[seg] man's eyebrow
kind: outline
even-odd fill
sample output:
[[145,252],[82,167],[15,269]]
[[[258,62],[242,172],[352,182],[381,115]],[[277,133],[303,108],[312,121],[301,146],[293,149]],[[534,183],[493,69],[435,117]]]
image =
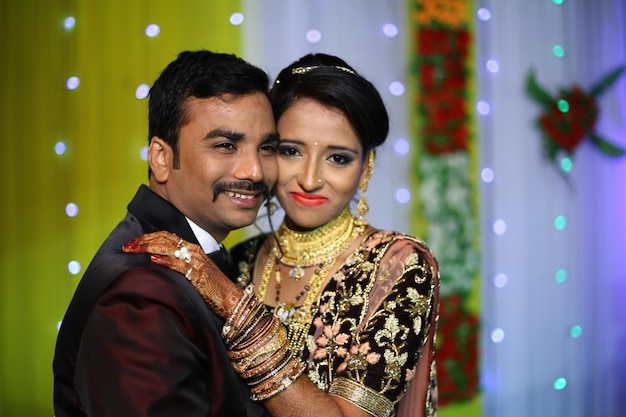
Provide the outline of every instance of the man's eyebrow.
[[277,143],[279,141],[279,137],[277,133],[271,133],[266,135],[263,141],[265,143],[269,142],[273,142]]
[[214,129],[208,133],[205,137],[205,139],[224,138],[235,141],[243,140],[246,136],[242,133],[235,132],[231,130],[218,129]]
[[[214,129],[208,133],[205,137],[205,139],[209,139],[222,138],[227,139],[233,141],[240,141],[245,139],[246,135],[243,133],[236,132],[231,130],[218,129]],[[278,143],[279,137],[277,133],[267,133],[263,139],[262,143]]]

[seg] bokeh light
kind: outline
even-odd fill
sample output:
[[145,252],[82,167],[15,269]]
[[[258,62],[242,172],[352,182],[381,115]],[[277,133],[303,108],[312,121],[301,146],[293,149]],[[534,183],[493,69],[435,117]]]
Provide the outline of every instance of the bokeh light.
[[492,342],[496,343],[500,343],[504,340],[505,334],[503,330],[499,328],[495,328],[491,333],[491,338]]
[[554,222],[555,228],[558,230],[563,230],[566,226],[567,222],[565,216],[560,215],[558,216],[557,216]]
[[244,21],[244,16],[242,13],[238,12],[236,12],[231,15],[229,20],[232,25],[236,26],[241,25]]
[[135,95],[137,99],[144,99],[148,97],[150,90],[150,86],[147,84],[142,84],[137,87],[137,88],[135,92]]
[[481,176],[481,180],[486,183],[491,183],[494,179],[495,175],[494,171],[490,168],[482,168],[480,176]]
[[400,188],[396,190],[395,195],[396,201],[397,201],[401,204],[405,204],[409,202],[411,198],[411,194],[409,190],[406,188]]
[[406,155],[409,151],[410,149],[410,145],[408,141],[403,138],[399,138],[394,141],[394,145],[393,146],[394,150],[397,155],[402,156]]
[[555,281],[558,283],[562,283],[566,281],[567,279],[567,271],[563,269],[561,269],[557,271],[555,275]]
[[566,379],[561,377],[556,379],[553,386],[555,390],[562,390],[566,388],[567,383]]
[[507,227],[507,223],[502,220],[496,220],[493,224],[492,228],[495,234],[498,235],[503,235],[506,233]]
[[79,87],[80,83],[80,79],[74,75],[66,80],[66,88],[69,90],[73,90]]
[[72,29],[75,25],[76,21],[74,17],[70,16],[64,19],[64,23],[63,25],[65,29]]
[[69,270],[70,274],[75,275],[79,274],[81,271],[81,266],[80,262],[73,260],[68,263],[68,272]]
[[491,13],[489,9],[485,8],[479,8],[477,11],[477,18],[482,21],[487,21],[491,19]]
[[479,101],[476,106],[476,109],[479,114],[484,116],[489,114],[490,112],[490,105],[485,101]]
[[314,44],[320,42],[322,38],[322,35],[320,31],[315,29],[312,29],[306,32],[306,40],[310,43]]
[[72,217],[76,217],[78,214],[79,210],[78,205],[72,202],[71,202],[66,205],[65,210],[67,216]]
[[60,141],[56,143],[54,148],[57,155],[63,155],[66,151],[67,148],[65,142],[61,141]]
[[383,25],[382,30],[384,34],[388,37],[392,38],[397,36],[399,31],[396,25],[389,23]]
[[150,37],[154,37],[158,36],[160,32],[160,28],[158,25],[154,24],[150,24],[146,27],[145,32],[146,36]]
[[398,81],[395,81],[389,84],[389,91],[392,95],[396,96],[400,96],[404,95],[405,87],[403,83]]
[[493,282],[495,287],[498,288],[505,288],[508,283],[508,276],[502,273],[498,273],[494,278]]

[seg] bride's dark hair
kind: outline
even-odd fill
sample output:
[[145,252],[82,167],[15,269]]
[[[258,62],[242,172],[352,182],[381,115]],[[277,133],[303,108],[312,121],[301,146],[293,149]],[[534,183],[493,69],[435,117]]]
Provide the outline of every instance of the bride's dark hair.
[[386,140],[389,129],[389,118],[381,96],[373,84],[358,74],[356,70],[339,57],[319,53],[306,55],[282,70],[270,90],[270,99],[276,121],[298,99],[306,98],[314,100],[321,104],[341,111],[346,117],[357,134],[363,148],[365,158],[370,150],[382,144]]

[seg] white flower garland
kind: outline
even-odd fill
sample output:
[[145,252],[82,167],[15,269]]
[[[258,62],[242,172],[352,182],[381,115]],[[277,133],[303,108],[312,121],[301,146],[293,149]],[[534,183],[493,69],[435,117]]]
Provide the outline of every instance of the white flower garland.
[[466,293],[471,292],[478,266],[478,255],[475,251],[473,242],[475,230],[475,215],[471,198],[471,185],[469,179],[469,153],[459,151],[438,156],[424,153],[420,156],[417,168],[420,181],[420,201],[422,213],[428,222],[426,241],[438,260],[440,267],[442,296],[458,293]]

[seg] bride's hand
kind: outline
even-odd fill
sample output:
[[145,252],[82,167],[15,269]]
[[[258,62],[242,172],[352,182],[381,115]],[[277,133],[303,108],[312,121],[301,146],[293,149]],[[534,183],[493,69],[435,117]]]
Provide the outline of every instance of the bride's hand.
[[214,313],[223,318],[227,318],[231,313],[243,294],[242,290],[229,280],[214,263],[207,257],[202,248],[198,245],[190,243],[170,232],[161,231],[142,235],[121,248],[124,252],[137,254],[142,253],[150,253],[152,262],[183,274],[193,285]]

